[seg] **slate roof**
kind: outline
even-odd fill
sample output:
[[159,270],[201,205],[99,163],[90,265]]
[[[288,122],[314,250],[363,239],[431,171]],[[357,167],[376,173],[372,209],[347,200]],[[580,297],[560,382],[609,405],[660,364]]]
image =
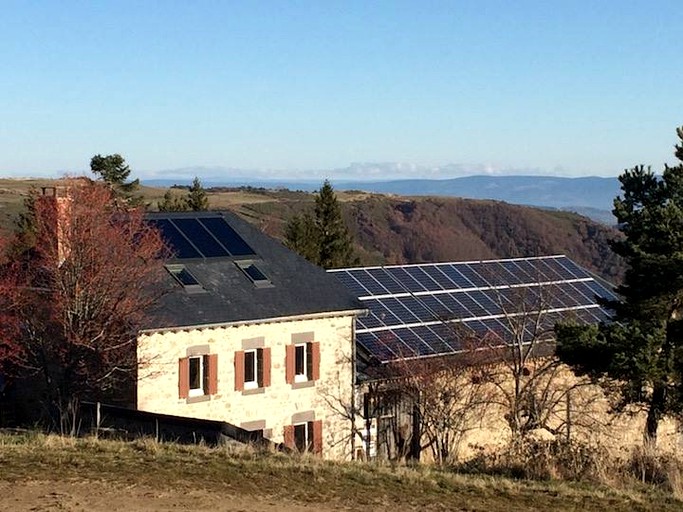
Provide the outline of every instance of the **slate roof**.
[[[182,287],[170,273],[163,285],[167,292],[159,301],[159,307],[152,313],[146,330],[216,325],[337,312],[356,312],[363,309],[362,303],[344,286],[321,268],[310,263],[275,240],[230,212],[166,212],[149,214],[146,220],[158,224],[161,219],[222,219],[253,249],[254,255],[188,258],[172,258],[166,266],[181,265],[196,279],[200,286]],[[265,286],[255,285],[238,264],[245,266],[251,262],[270,280]],[[232,242],[223,240],[227,247]]]
[[[582,323],[596,323],[609,319],[609,312],[598,302],[598,297],[610,300],[616,299],[610,285],[599,280],[564,255],[481,261],[337,269],[328,271],[358,297],[370,313],[356,319],[356,338],[359,356],[365,354],[378,363],[435,356],[455,355],[464,351],[463,340],[488,337],[502,344],[521,328],[526,340],[542,331],[550,333],[555,322],[570,319]],[[538,319],[540,330],[530,333]]]

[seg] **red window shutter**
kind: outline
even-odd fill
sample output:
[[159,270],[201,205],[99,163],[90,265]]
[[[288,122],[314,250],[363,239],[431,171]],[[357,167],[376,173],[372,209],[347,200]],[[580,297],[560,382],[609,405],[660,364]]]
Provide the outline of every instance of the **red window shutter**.
[[267,387],[271,385],[271,348],[265,348],[262,350],[263,378],[262,386]]
[[208,384],[206,392],[210,395],[213,395],[217,393],[217,379],[218,373],[217,354],[211,354],[207,356],[208,362]]
[[323,446],[322,441],[322,420],[317,420],[312,422],[311,421],[312,427],[313,440],[312,447],[312,452],[317,455],[321,455]]
[[179,358],[179,398],[182,399],[189,397],[189,358]]
[[244,366],[245,362],[244,351],[236,351],[234,360],[235,366],[235,390],[240,391],[244,390]]
[[284,427],[284,444],[287,448],[296,449],[295,442],[294,427],[293,425],[289,425]]
[[315,381],[320,379],[320,344],[321,343],[317,342],[310,343],[311,347],[312,371],[310,376],[310,379]]
[[[294,381],[295,365],[295,345],[286,345],[286,359],[285,363],[286,373],[286,383],[291,385]],[[293,429],[292,434],[293,436]]]

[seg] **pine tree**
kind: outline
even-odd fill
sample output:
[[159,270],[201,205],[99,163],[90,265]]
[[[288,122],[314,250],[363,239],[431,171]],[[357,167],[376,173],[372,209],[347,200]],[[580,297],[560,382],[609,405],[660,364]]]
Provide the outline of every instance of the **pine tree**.
[[302,216],[296,215],[288,222],[285,228],[285,245],[308,260],[319,265],[319,249],[317,233],[315,223],[311,215],[305,212]]
[[169,190],[167,190],[163,197],[162,201],[157,203],[158,210],[162,212],[172,212],[187,211],[188,209],[187,199],[174,194]]
[[310,261],[325,268],[335,268],[354,265],[359,260],[354,256],[353,240],[343,219],[340,205],[330,183],[326,180],[316,196],[315,200],[314,217],[307,213],[301,216],[295,216],[290,220],[285,229],[285,244]]
[[122,201],[126,204],[133,206],[139,206],[142,202],[142,198],[135,195],[139,187],[139,179],[128,182],[127,181],[131,172],[130,168],[123,157],[119,154],[108,155],[104,156],[98,154],[92,157],[90,164],[91,171],[95,174],[111,188],[115,195],[117,200]]
[[615,199],[614,213],[624,237],[612,243],[613,250],[627,261],[628,267],[623,284],[617,288],[620,299],[610,304],[614,311],[614,322],[596,327],[558,326],[558,355],[577,370],[617,387],[621,405],[640,404],[647,408],[646,441],[655,443],[659,423],[663,416],[683,412],[683,127],[676,132],[680,140],[675,153],[681,163],[672,167],[666,166],[660,178],[642,165],[626,171],[619,177],[624,195]]
[[329,181],[326,179],[315,200],[315,225],[318,233],[319,259],[319,264],[325,268],[335,268],[353,265],[355,261],[353,249],[353,241],[342,216],[340,205]]
[[198,177],[195,177],[189,189],[188,196],[186,200],[187,205],[187,209],[194,211],[204,211],[209,209],[209,203],[207,194]]

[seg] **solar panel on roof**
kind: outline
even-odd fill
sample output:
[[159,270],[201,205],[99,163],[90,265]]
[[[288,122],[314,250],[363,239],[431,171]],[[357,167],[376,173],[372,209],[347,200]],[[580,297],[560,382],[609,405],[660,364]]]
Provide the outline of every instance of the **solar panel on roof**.
[[524,283],[531,283],[538,282],[540,277],[537,272],[535,267],[531,260],[516,260],[512,263],[517,266],[518,270],[516,274],[520,279]]
[[406,267],[406,272],[427,291],[431,291],[440,290],[444,288],[442,287],[427,274],[426,274],[422,268],[418,266],[419,267]]
[[387,272],[395,282],[401,286],[404,292],[413,292],[411,293],[427,291],[427,289],[418,282],[408,273],[407,273],[405,268],[401,267],[392,267],[386,269]]
[[370,274],[366,271],[359,271],[359,276],[357,277],[370,294],[368,295],[384,295],[390,293],[383,285]]
[[414,313],[403,305],[398,299],[394,298],[386,298],[381,300],[385,307],[392,311],[402,322],[404,324],[418,323],[421,320]]
[[440,266],[440,270],[456,285],[452,288],[471,288],[475,285],[468,279],[457,269],[455,265],[451,264]]
[[494,261],[496,262],[482,262],[477,265],[479,274],[492,286],[499,286],[507,284],[511,284],[511,275],[500,262]]
[[169,246],[176,258],[181,259],[201,258],[202,256],[197,250],[175,226],[167,219],[155,219],[150,222],[159,229],[163,238]]
[[520,322],[525,341],[534,337],[535,320],[543,317],[543,328],[549,330],[558,318],[574,318],[578,321],[594,323],[608,318],[608,313],[595,302],[595,294],[611,297],[613,293],[564,256],[464,263],[448,263],[335,270],[333,274],[364,302],[370,314],[357,320],[358,342],[382,362],[400,358],[453,353],[461,349],[464,340],[473,336],[485,339],[490,336],[512,337],[511,325]]
[[385,289],[387,293],[392,294],[401,293],[405,291],[403,287],[398,283],[387,273],[385,269],[381,268],[370,268],[372,269],[367,269],[367,273],[371,276],[382,285]]
[[525,275],[515,261],[504,261],[500,264],[507,270],[509,277],[509,284],[520,284],[525,282]]
[[199,218],[199,222],[225,247],[231,256],[244,256],[255,255],[254,251],[232,227],[221,217],[207,217],[203,218]]
[[354,278],[350,272],[344,271],[334,272],[334,276],[339,280],[357,297],[361,297],[367,295],[365,288],[361,286],[359,282]]
[[176,218],[171,221],[193,244],[205,258],[221,257],[225,257],[229,256],[228,252],[223,247],[204,227],[196,218]]
[[544,260],[544,262],[551,270],[554,274],[553,280],[560,280],[573,279],[574,275],[564,266],[563,266],[558,258],[549,258]]
[[449,290],[458,288],[458,286],[455,286],[452,280],[441,270],[439,266],[433,265],[423,266],[423,271],[433,280],[440,286],[444,289]]
[[485,287],[489,286],[489,282],[479,272],[476,264],[462,264],[458,266],[458,270],[476,287]]

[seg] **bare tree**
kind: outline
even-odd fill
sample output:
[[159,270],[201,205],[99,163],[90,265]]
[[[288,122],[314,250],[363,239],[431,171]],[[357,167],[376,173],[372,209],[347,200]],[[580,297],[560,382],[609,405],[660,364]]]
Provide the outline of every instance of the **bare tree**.
[[[480,344],[489,351],[490,363],[487,367],[485,378],[496,391],[491,395],[493,403],[505,410],[504,417],[509,427],[513,441],[523,440],[530,432],[542,429],[555,436],[563,436],[569,440],[573,428],[596,426],[599,422],[593,411],[594,405],[600,398],[600,394],[590,387],[589,379],[577,377],[554,356],[554,325],[560,318],[558,311],[561,307],[561,294],[557,284],[550,283],[544,284],[540,280],[537,284],[496,289],[496,297],[503,315],[499,319],[500,329],[489,330],[480,337]],[[571,312],[563,311],[563,317],[571,316]]]
[[450,463],[458,458],[462,442],[468,432],[479,427],[491,400],[486,381],[481,375],[484,353],[476,350],[470,345],[473,340],[467,335],[460,340],[462,351],[456,355],[448,355],[420,358],[411,353],[402,357],[401,344],[392,333],[387,333],[380,340],[400,357],[373,369],[373,387],[368,386],[366,414],[375,421],[378,443],[383,444],[386,455],[393,459],[419,458],[423,450],[429,449],[434,461],[440,464]]
[[63,428],[66,420],[72,422],[67,430],[74,430],[76,411],[81,400],[120,396],[124,387],[131,389],[137,365],[136,348],[137,333],[148,312],[162,292],[157,285],[162,273],[166,249],[158,231],[145,222],[141,209],[116,210],[110,189],[102,184],[86,180],[69,180],[61,197],[56,190],[35,200],[35,245],[20,256],[6,261],[0,273],[0,308],[4,316],[0,333],[3,372],[22,378],[41,376],[45,404],[57,414]]

